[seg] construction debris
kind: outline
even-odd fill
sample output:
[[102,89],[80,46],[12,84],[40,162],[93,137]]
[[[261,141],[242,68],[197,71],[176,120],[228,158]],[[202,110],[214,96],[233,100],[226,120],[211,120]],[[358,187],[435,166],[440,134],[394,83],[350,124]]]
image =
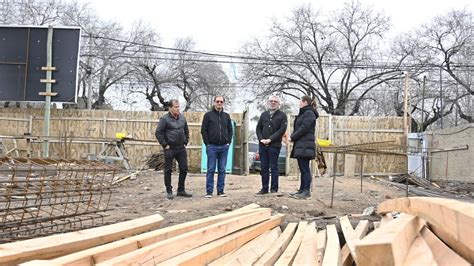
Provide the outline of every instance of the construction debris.
[[[70,265],[74,264],[91,265],[143,264],[148,265],[331,265],[421,265],[469,265],[474,262],[473,238],[474,224],[473,204],[447,199],[417,197],[387,200],[378,206],[377,211],[382,217],[377,229],[369,233],[369,220],[360,220],[355,229],[347,216],[339,217],[339,225],[343,234],[338,234],[336,224],[329,224],[322,230],[317,231],[317,222],[304,221],[288,223],[285,228],[281,230],[283,215],[277,214],[273,216],[270,209],[253,204],[234,211],[144,233],[94,247],[74,245],[75,249],[65,246],[60,254],[41,256],[41,245],[37,246],[38,252],[28,250],[28,258],[21,261],[32,260],[22,265]],[[11,264],[6,258],[5,245],[0,245],[0,262]],[[46,241],[41,239],[16,242],[18,247],[29,246],[27,241]],[[22,257],[20,248],[16,258]],[[395,212],[403,212],[394,217]]]
[[111,182],[115,176],[116,168],[99,162],[80,160],[57,160],[49,159],[0,157],[0,242],[7,242],[87,228],[103,224],[103,219],[108,207],[111,194]]

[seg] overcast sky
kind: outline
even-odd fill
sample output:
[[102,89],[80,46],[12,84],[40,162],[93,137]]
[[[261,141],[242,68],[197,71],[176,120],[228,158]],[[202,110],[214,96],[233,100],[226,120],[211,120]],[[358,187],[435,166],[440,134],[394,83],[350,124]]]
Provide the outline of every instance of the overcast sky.
[[[231,1],[225,0],[120,0],[97,0],[93,1],[83,0],[83,2],[92,2],[91,6],[96,10],[101,18],[118,20],[125,26],[129,26],[134,21],[141,19],[153,26],[162,38],[162,45],[171,47],[176,38],[191,36],[196,41],[198,50],[221,52],[233,52],[238,50],[242,44],[253,36],[260,36],[268,32],[272,17],[283,18],[289,15],[295,7],[310,3],[314,9],[320,9],[324,11],[331,11],[341,7],[345,1],[341,0],[238,0]],[[466,8],[473,10],[474,0],[361,0],[362,3],[367,4],[391,17],[392,27],[392,33],[407,31],[429,21],[432,17],[444,14],[449,10]]]

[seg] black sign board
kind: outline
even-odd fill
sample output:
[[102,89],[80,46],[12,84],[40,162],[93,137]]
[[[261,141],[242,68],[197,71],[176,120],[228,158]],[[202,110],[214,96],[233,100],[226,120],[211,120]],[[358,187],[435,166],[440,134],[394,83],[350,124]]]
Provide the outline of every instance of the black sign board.
[[[47,54],[47,43],[48,27],[0,26],[0,101],[44,101],[45,97],[38,94],[45,91],[45,84],[39,81],[46,78],[46,71],[40,69],[46,66]],[[79,28],[53,28],[53,40],[52,51],[53,49],[52,66],[56,68],[52,73],[52,77],[56,82],[52,84],[52,92],[56,92],[58,95],[51,98],[53,102],[76,102],[77,75],[78,69],[80,30]]]

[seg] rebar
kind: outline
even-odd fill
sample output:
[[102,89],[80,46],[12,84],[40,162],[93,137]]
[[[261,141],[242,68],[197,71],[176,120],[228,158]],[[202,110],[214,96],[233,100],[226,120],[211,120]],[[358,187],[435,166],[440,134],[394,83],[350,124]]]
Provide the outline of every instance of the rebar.
[[13,241],[92,227],[103,224],[105,213],[107,211],[112,192],[111,186],[116,173],[119,169],[113,166],[96,161],[80,160],[59,160],[36,158],[24,158],[0,157],[0,243]]

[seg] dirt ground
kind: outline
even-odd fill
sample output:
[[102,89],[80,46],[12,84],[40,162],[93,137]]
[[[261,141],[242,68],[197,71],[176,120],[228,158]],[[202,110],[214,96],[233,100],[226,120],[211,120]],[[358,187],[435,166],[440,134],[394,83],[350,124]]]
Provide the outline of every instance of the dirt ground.
[[[274,212],[286,214],[285,221],[316,220],[318,227],[324,227],[326,223],[333,223],[337,216],[345,214],[361,214],[367,207],[374,206],[387,199],[405,196],[404,192],[400,189],[382,183],[372,178],[364,177],[363,186],[363,193],[360,193],[360,178],[340,177],[336,178],[333,208],[330,208],[332,179],[327,177],[314,178],[312,198],[308,200],[299,200],[291,198],[288,194],[297,190],[300,181],[294,177],[280,176],[280,193],[273,193],[262,196],[254,196],[261,187],[260,175],[256,174],[247,176],[233,175],[227,175],[225,191],[228,196],[224,198],[215,196],[209,199],[204,197],[205,193],[205,174],[189,174],[186,181],[186,190],[193,194],[193,198],[176,197],[172,200],[166,200],[162,172],[148,170],[143,172],[135,179],[129,179],[114,186],[114,193],[108,206],[114,209],[107,212],[106,222],[116,222],[158,213],[165,218],[164,226],[171,225],[214,215],[233,210],[252,203],[256,203],[264,207],[272,208]],[[173,174],[172,183],[175,190],[177,186],[177,175]],[[370,218],[376,220],[376,215]]]

